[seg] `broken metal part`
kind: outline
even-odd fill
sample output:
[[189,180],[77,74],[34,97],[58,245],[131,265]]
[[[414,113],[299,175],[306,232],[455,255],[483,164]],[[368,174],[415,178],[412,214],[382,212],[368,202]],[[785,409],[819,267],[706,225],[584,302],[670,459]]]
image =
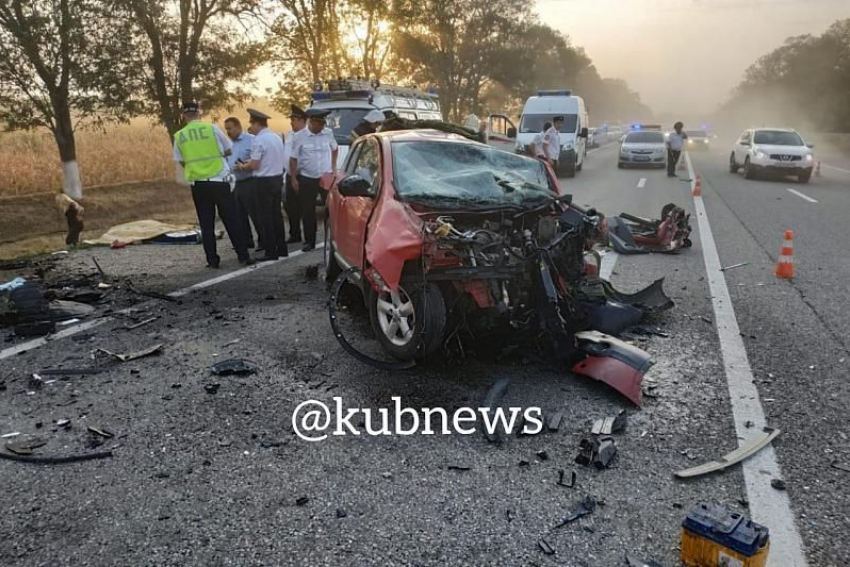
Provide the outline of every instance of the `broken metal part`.
[[594,513],[597,504],[597,500],[593,495],[588,495],[580,501],[574,504],[568,511],[556,528],[561,527],[582,517]]
[[595,442],[587,439],[582,439],[580,442],[580,451],[575,460],[576,463],[586,466],[590,465],[593,461],[595,450]]
[[134,330],[141,327],[151,323],[155,321],[160,317],[154,316],[136,323],[126,325],[124,328],[126,330]]
[[594,422],[592,429],[592,433],[596,435],[602,434],[607,435],[623,430],[626,425],[626,414],[625,410],[621,410],[615,417],[607,417],[603,419],[599,419]]
[[633,555],[626,553],[625,559],[628,566],[631,567],[664,567],[659,563],[652,560],[646,561],[637,558]]
[[689,478],[723,470],[754,455],[770,443],[775,438],[780,434],[780,430],[768,427],[764,427],[763,431],[759,433],[748,441],[746,444],[716,460],[696,467],[676,472],[675,476],[679,478]]
[[392,362],[375,359],[359,351],[352,346],[343,335],[338,322],[337,312],[340,292],[345,283],[362,277],[362,273],[357,267],[351,267],[340,274],[332,285],[328,302],[328,310],[330,322],[335,338],[346,352],[364,364],[383,370],[405,370],[413,368],[417,363],[413,360],[398,362]]
[[538,546],[545,554],[549,555],[553,555],[555,552],[554,548],[544,539],[541,538],[538,542]]
[[594,331],[575,333],[579,348],[585,352],[587,356],[572,366],[572,371],[577,374],[584,375],[603,382],[612,387],[638,406],[641,406],[641,385],[643,376],[653,363],[649,354],[642,350],[613,337]]
[[104,429],[93,426],[87,426],[87,430],[99,436],[106,438],[113,438],[114,434]]
[[583,291],[586,291],[589,286],[596,285],[600,285],[605,296],[610,300],[626,304],[640,309],[646,314],[659,313],[673,308],[675,304],[663,291],[664,278],[660,278],[645,288],[633,294],[627,294],[616,290],[610,282],[601,279],[589,280],[584,284]]
[[609,438],[603,438],[598,440],[598,447],[593,462],[594,466],[599,470],[609,467],[613,459],[617,453],[616,445],[613,439]]
[[28,456],[33,454],[34,449],[44,446],[47,442],[46,440],[35,438],[27,441],[9,442],[5,444],[6,449],[18,455]]
[[40,464],[61,464],[106,458],[114,456],[111,449],[106,451],[83,454],[55,457],[47,456],[43,457],[20,455],[5,453],[0,453],[0,459],[29,463]]
[[559,478],[556,484],[560,486],[565,486],[563,487],[571,488],[575,487],[576,482],[577,478],[577,474],[575,471],[571,471],[570,478],[570,482],[565,484],[564,480],[565,472],[564,470],[559,470]]
[[160,352],[163,348],[164,344],[157,344],[149,348],[139,351],[124,354],[120,353],[115,353],[102,348],[95,349],[96,351],[100,351],[121,361],[124,362],[130,361],[151,355]]
[[238,375],[246,375],[256,373],[259,367],[254,363],[245,359],[230,359],[218,362],[213,365],[211,369],[212,373],[219,376]]

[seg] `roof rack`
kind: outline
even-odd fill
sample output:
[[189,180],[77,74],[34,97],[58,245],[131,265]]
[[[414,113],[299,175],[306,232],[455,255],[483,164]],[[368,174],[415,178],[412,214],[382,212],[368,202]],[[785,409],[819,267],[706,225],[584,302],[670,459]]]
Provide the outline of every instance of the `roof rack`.
[[426,102],[426,106],[436,108],[439,99],[436,89],[431,88],[426,91],[415,87],[403,87],[391,85],[381,85],[378,80],[367,81],[358,78],[338,79],[327,81],[327,87],[325,91],[323,82],[316,82],[313,86],[312,101],[340,99],[359,99],[371,101],[376,94],[394,97],[412,99],[412,106],[416,106],[414,100],[421,100]]

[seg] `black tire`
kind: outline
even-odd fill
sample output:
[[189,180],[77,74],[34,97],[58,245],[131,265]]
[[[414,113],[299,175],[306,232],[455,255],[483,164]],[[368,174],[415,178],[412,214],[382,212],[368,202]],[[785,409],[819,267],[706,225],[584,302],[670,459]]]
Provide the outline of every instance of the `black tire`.
[[558,177],[574,178],[577,172],[576,169],[576,163],[574,162],[569,165],[559,169],[562,169]]
[[[389,293],[378,293],[369,288],[366,294],[370,317],[375,335],[384,350],[391,356],[399,360],[410,360],[426,357],[434,353],[441,347],[446,321],[446,310],[444,298],[436,285],[430,283],[417,286],[410,291],[410,295],[400,286],[397,294],[399,299],[395,302]],[[379,309],[379,300],[395,309],[399,309],[399,317],[395,318],[383,309]],[[409,338],[400,333],[403,327],[398,325],[400,319],[405,319],[405,324],[411,332]],[[412,311],[405,315],[400,310],[410,303]],[[395,333],[391,335],[394,319],[396,323]],[[412,329],[409,322],[412,315],[413,320]]]
[[801,173],[798,177],[798,182],[801,184],[805,184],[809,183],[810,180],[813,172],[809,171],[807,172]]
[[730,172],[730,173],[737,174],[740,167],[737,163],[735,159],[735,156],[734,151],[730,156],[729,168]]
[[324,239],[323,256],[325,272],[325,282],[329,289],[342,271],[334,255],[335,251],[333,247],[330,229],[330,220],[327,214],[324,223]]
[[745,179],[751,180],[756,178],[756,173],[754,169],[751,164],[749,157],[746,157],[744,165],[744,175]]
[[618,160],[618,169],[625,169],[625,164],[623,162],[619,162]]

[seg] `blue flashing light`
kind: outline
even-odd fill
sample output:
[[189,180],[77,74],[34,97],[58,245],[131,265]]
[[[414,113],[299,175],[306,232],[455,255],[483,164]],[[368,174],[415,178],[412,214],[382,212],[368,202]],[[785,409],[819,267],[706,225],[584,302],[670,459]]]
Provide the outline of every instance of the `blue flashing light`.
[[537,92],[537,96],[571,96],[572,92],[569,90],[542,90]]
[[312,96],[312,100],[316,101],[323,100],[328,100],[331,98],[331,94],[328,92],[313,92],[311,96]]

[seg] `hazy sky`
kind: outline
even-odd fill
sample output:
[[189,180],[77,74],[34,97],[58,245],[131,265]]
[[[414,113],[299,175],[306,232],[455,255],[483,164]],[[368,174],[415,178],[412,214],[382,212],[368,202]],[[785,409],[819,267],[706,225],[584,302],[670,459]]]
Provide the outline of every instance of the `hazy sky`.
[[537,7],[542,21],[570,36],[574,44],[584,47],[602,76],[624,78],[656,112],[696,113],[710,111],[722,101],[740,80],[746,68],[760,56],[781,45],[786,37],[810,33],[820,35],[834,20],[850,17],[850,0],[537,0]]

